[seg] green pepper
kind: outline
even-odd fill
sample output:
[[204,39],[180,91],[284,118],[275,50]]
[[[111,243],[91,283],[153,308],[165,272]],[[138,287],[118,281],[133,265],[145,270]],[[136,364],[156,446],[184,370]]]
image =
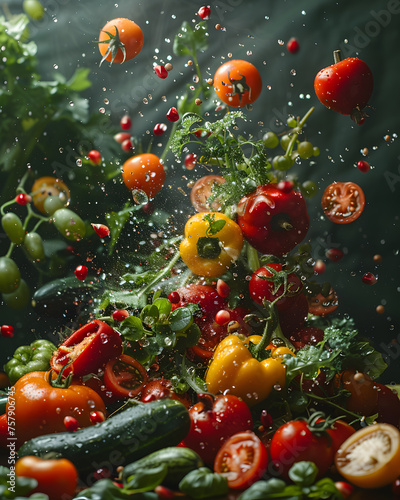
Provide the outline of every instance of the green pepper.
[[11,385],[15,384],[17,380],[27,373],[35,371],[47,371],[50,367],[50,360],[56,347],[53,343],[45,339],[39,339],[28,345],[19,346],[15,351],[12,358],[5,364],[4,369],[9,378]]

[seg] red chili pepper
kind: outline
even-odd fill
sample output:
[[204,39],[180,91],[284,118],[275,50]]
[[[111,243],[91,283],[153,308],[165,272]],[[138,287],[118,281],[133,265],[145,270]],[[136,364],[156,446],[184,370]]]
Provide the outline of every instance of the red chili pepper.
[[259,252],[280,256],[287,253],[303,240],[309,228],[309,218],[305,201],[300,192],[292,189],[280,189],[274,182],[263,186],[258,186],[255,191],[242,198],[238,205],[238,223],[243,233],[244,238]]
[[54,353],[50,361],[51,367],[54,371],[59,372],[65,365],[70,364],[64,370],[64,375],[68,375],[71,371],[75,376],[82,376],[91,373],[96,373],[106,365],[109,360],[119,356],[122,352],[122,341],[119,333],[107,324],[99,320],[94,320],[81,327],[69,336],[59,347]]

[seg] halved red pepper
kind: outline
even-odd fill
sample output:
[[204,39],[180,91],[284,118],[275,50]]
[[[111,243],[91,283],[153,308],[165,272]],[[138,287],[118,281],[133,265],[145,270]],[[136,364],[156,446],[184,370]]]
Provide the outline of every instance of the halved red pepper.
[[123,347],[120,334],[109,325],[101,321],[96,319],[83,326],[70,335],[58,348],[54,353],[50,361],[51,368],[58,373],[66,364],[63,374],[67,375],[72,372],[76,376],[82,376],[91,373],[96,373],[103,368],[109,360],[119,356],[122,352]]

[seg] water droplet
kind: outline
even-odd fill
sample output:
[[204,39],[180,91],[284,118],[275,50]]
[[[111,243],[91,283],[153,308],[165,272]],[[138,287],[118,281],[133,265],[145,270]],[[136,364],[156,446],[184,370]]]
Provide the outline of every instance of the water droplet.
[[99,112],[103,114],[105,113],[105,109],[106,108],[102,107],[100,109],[99,107]]
[[82,165],[82,161],[79,157],[76,161],[76,165],[79,167],[83,166]]
[[53,64],[53,68],[56,69],[58,69],[58,65],[57,64]]

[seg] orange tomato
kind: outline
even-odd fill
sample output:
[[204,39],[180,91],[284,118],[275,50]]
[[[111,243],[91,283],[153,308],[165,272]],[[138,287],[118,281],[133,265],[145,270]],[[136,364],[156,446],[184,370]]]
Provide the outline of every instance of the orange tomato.
[[255,66],[248,62],[243,60],[230,60],[218,68],[214,76],[214,88],[219,98],[226,104],[233,107],[242,107],[252,103],[259,97],[262,87],[262,80],[260,74]]
[[134,22],[125,18],[116,18],[106,23],[100,33],[98,44],[100,52],[103,57],[102,62],[105,60],[111,63],[122,63],[136,57],[140,52],[143,46],[143,34],[141,28]]
[[34,183],[31,189],[31,194],[33,203],[37,210],[44,214],[48,213],[45,209],[44,204],[47,198],[52,197],[58,198],[61,203],[59,204],[65,207],[69,205],[70,199],[70,192],[68,186],[61,180],[57,178],[49,176],[45,176],[37,179]]
[[146,153],[134,156],[125,161],[122,168],[122,175],[125,185],[131,190],[142,190],[149,198],[153,198],[161,189],[164,183],[166,175],[162,162],[156,155],[149,153]]

